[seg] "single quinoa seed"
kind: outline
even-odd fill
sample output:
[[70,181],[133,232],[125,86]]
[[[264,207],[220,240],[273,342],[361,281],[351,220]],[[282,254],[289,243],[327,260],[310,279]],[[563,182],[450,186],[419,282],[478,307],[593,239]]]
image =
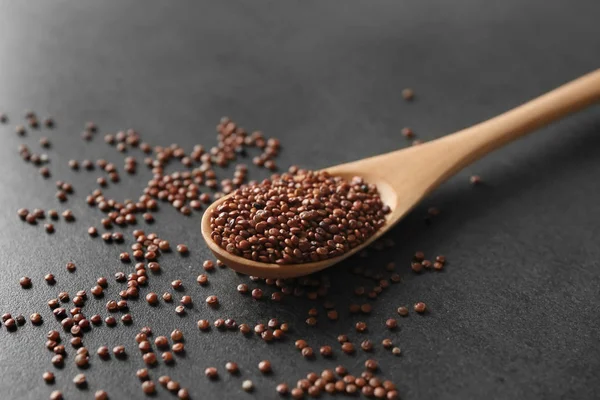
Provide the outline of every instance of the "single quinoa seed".
[[149,379],[150,377],[148,370],[145,368],[141,368],[143,369],[139,369],[136,373],[136,375],[141,381],[145,381]]
[[341,347],[343,352],[347,354],[352,354],[355,352],[355,348],[353,344],[350,342],[344,342]]
[[296,387],[291,390],[291,395],[293,399],[300,399],[304,398],[304,391],[301,389]]
[[481,177],[477,175],[472,175],[470,178],[470,183],[475,186],[481,184],[482,182]]
[[43,378],[46,383],[50,384],[54,383],[55,379],[55,377],[53,373],[48,371],[43,373]]
[[[210,329],[210,323],[208,320],[202,319],[197,322],[198,329],[205,331]],[[240,328],[241,330],[241,325]]]
[[361,342],[361,349],[364,351],[368,352],[372,350],[373,348],[373,343],[369,340],[368,339]]
[[21,278],[19,282],[22,288],[30,288],[31,286],[31,280],[29,277],[25,276]]
[[38,313],[34,313],[30,315],[30,321],[31,321],[33,325],[39,325],[41,324],[43,320],[41,315]]
[[85,374],[84,374],[80,373],[82,374],[77,374],[73,379],[73,383],[77,386],[84,386],[87,384],[87,380]]
[[255,289],[253,289],[251,294],[254,299],[258,300],[262,298],[263,296],[263,292],[261,289],[257,288]]
[[180,384],[176,381],[172,380],[168,382],[166,386],[167,390],[168,390],[175,393],[176,391],[177,393],[180,388]]
[[408,127],[404,127],[403,129],[402,127],[401,133],[404,137],[408,139],[412,139],[414,137],[414,133],[412,129]]
[[285,383],[281,383],[276,386],[276,390],[279,395],[284,396],[288,394],[289,392],[289,386]]
[[427,311],[427,307],[425,303],[421,302],[418,302],[414,304],[414,311],[421,314],[425,313]]
[[209,367],[205,369],[205,375],[210,379],[217,379],[218,377],[218,372],[216,368],[212,367]]
[[262,360],[264,361],[259,362],[258,367],[261,373],[262,372],[264,374],[269,373],[272,371],[272,367],[270,362],[266,360]]
[[164,375],[158,378],[158,381],[160,385],[166,387],[167,385],[171,380],[172,379],[168,376]]
[[310,347],[304,347],[301,351],[302,356],[305,358],[311,358],[314,356],[314,352],[312,348]]
[[63,400],[63,396],[61,391],[57,390],[54,390],[50,395],[50,400]]
[[368,359],[370,360],[365,361],[365,368],[372,371],[376,371],[378,368],[378,362],[372,359]]
[[217,296],[213,295],[206,297],[206,302],[209,306],[213,306],[213,307],[217,305],[218,304],[218,300]]
[[251,392],[253,389],[254,388],[253,383],[251,380],[244,380],[242,383],[242,389],[247,392]]
[[333,351],[331,346],[322,346],[320,349],[320,354],[324,357],[330,357],[333,355]]
[[97,390],[94,395],[94,399],[97,400],[108,400],[109,398],[108,394],[106,391],[102,390]]
[[232,374],[236,374],[239,372],[239,368],[237,363],[233,362],[227,362],[225,366],[226,370],[230,373]]
[[409,88],[406,88],[402,90],[402,96],[406,101],[410,101],[414,99],[414,93],[413,89]]
[[214,262],[210,260],[207,260],[203,262],[203,266],[204,270],[209,271],[213,271],[215,267],[215,266]]
[[364,322],[361,321],[357,322],[355,326],[356,330],[356,331],[361,333],[366,331],[367,329],[367,324]]
[[390,318],[386,320],[385,324],[388,329],[392,330],[397,328],[397,320],[393,318]]
[[155,385],[153,381],[148,380],[143,382],[142,383],[142,390],[145,394],[150,395],[155,393],[156,391]]

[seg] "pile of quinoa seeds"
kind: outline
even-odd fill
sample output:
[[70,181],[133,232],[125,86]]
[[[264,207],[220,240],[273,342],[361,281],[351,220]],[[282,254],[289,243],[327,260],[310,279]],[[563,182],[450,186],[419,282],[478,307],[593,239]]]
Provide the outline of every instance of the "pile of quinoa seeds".
[[[197,278],[191,279],[181,270],[181,277],[166,285],[156,275],[193,250],[183,243],[172,245],[168,239],[143,228],[150,228],[161,208],[173,206],[183,218],[200,213],[205,205],[232,191],[235,195],[212,215],[213,239],[228,251],[258,261],[282,263],[315,261],[337,256],[362,243],[382,226],[387,209],[373,186],[357,178],[349,182],[328,175],[290,167],[288,172],[276,175],[269,181],[248,181],[248,167],[236,163],[232,178],[217,180],[215,171],[247,157],[248,149],[260,153],[251,160],[256,166],[275,171],[280,144],[276,138],[265,138],[261,132],[249,133],[228,118],[223,118],[217,126],[217,145],[208,149],[199,144],[187,153],[180,145],[153,146],[143,141],[140,133],[132,129],[104,134],[104,143],[123,155],[123,165],[119,166],[102,159],[54,160],[52,165],[67,162],[73,173],[86,174],[98,186],[90,193],[77,193],[67,177],[56,177],[56,202],[45,209],[19,209],[16,216],[33,229],[41,223],[50,236],[64,223],[79,225],[78,216],[65,205],[86,201],[91,216],[102,215],[94,226],[77,227],[99,246],[111,246],[115,253],[111,276],[99,272],[94,286],[68,292],[63,287],[78,285],[77,268],[87,268],[66,258],[62,266],[50,265],[37,277],[21,277],[14,290],[37,290],[41,285],[55,294],[27,318],[6,311],[1,317],[4,328],[13,336],[23,329],[34,329],[47,352],[47,371],[37,379],[48,386],[49,399],[60,400],[67,385],[89,392],[91,386],[97,400],[112,398],[109,386],[104,391],[85,368],[107,368],[125,358],[139,365],[130,375],[139,383],[140,396],[171,393],[177,399],[200,398],[206,393],[192,393],[177,380],[179,360],[184,354],[203,369],[207,386],[224,374],[233,375],[228,382],[239,380],[239,390],[255,394],[258,399],[285,396],[295,399],[318,397],[322,393],[390,399],[400,398],[396,384],[382,375],[377,358],[398,357],[403,353],[396,332],[415,315],[429,313],[425,302],[392,305],[385,320],[376,321],[369,318],[378,297],[403,280],[395,263],[367,265],[367,253],[393,247],[391,239],[380,239],[356,258],[364,265],[349,269],[363,285],[347,289],[348,306],[337,307],[330,292],[330,278],[323,273],[296,279],[266,279],[219,273],[226,265],[209,259],[196,266]],[[185,337],[223,334],[234,331],[238,333],[227,340],[247,341],[254,337],[277,346],[287,347],[309,366],[314,358],[331,359],[331,368],[299,375],[292,381],[282,381],[266,350],[257,365],[238,365],[237,354],[230,354],[230,361],[219,366],[192,348],[185,348]],[[22,144],[17,148],[24,162],[38,169],[43,180],[53,177],[50,164],[52,130],[56,123],[49,117],[40,121],[34,112],[26,112],[24,122],[14,127],[18,137],[39,136],[39,149]],[[272,302],[271,309],[281,309],[281,315],[290,315],[288,308],[294,297],[308,299],[313,306],[307,310],[305,323],[295,328],[281,316],[273,315],[269,319],[237,321],[232,318],[244,302]],[[152,177],[137,199],[115,199],[102,192],[105,187],[119,184],[121,174],[136,174],[140,164],[152,171]],[[172,310],[172,330],[155,333],[150,325],[131,332],[136,316],[127,301],[146,307],[161,307],[165,321],[164,308]],[[402,267],[402,273],[416,274],[443,270],[447,262],[443,255],[429,260],[419,251]],[[210,285],[210,280],[237,279],[236,309],[221,307],[219,291]],[[301,334],[322,324],[335,324],[340,327],[337,340],[328,341],[331,335],[323,335],[318,342],[308,343]],[[104,326],[124,331],[119,335],[93,336],[107,341],[95,349],[87,346],[87,334],[94,330],[103,331]],[[81,137],[93,147],[103,145],[94,140],[101,131],[94,122],[85,123]],[[57,268],[66,268],[69,282],[63,282],[54,275]],[[155,373],[159,363],[171,367],[169,376]],[[270,376],[269,384],[254,384],[252,377]],[[80,371],[72,376],[66,376],[70,362]],[[369,359],[359,364],[354,356],[364,352]],[[77,252],[65,241],[62,253]],[[0,114],[0,124],[12,123],[6,114]],[[196,322],[191,320],[190,307],[201,316]],[[103,309],[98,314],[86,311],[91,302],[94,310]],[[222,316],[213,320],[207,317],[217,312]],[[373,340],[376,332],[388,337]],[[117,336],[122,343],[108,342]]]
[[389,206],[384,206],[375,186],[364,182],[362,178],[356,176],[350,183],[340,177],[334,177],[325,172],[317,172],[301,170],[294,166],[286,173],[275,176],[258,184],[245,186],[238,189],[214,210],[211,216],[211,238],[229,253],[256,261],[282,264],[314,262],[339,256],[360,245],[376,232],[385,222],[385,215],[390,212]]

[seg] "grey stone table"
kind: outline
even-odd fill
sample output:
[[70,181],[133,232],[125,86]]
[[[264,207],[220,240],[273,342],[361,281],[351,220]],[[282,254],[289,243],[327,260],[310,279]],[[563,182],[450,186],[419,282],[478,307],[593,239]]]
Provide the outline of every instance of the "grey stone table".
[[[77,371],[70,357],[51,388],[42,381],[42,372],[54,369],[44,345],[45,331],[58,326],[45,303],[60,290],[90,289],[99,275],[111,277],[107,299],[119,290],[111,275],[122,268],[116,255],[130,243],[109,246],[86,236],[87,227],[98,223],[101,212],[89,209],[83,199],[95,186],[96,173],[72,172],[66,164],[70,158],[104,158],[121,166],[123,157],[97,137],[89,144],[79,137],[85,120],[97,121],[103,134],[134,126],[151,145],[214,145],[214,127],[223,114],[283,141],[279,165],[319,168],[408,146],[399,129],[410,125],[422,140],[431,140],[497,114],[600,66],[600,1],[508,0],[498,2],[466,0],[284,1],[0,1],[0,6],[0,112],[7,112],[10,122],[1,126],[0,250],[1,254],[0,311],[26,315],[39,310],[46,321],[40,328],[29,323],[12,333],[0,328],[0,399],[46,399],[53,388],[62,389],[67,399],[91,398],[95,390],[105,388],[113,399],[144,398],[134,371],[143,365],[132,336],[144,324],[163,334],[178,326],[186,334],[187,355],[170,368],[162,365],[151,372],[154,378],[167,373],[189,389],[194,398],[276,398],[274,387],[281,380],[293,384],[308,372],[343,364],[356,374],[369,356],[380,360],[382,377],[395,380],[403,399],[594,399],[600,397],[600,249],[598,222],[600,218],[600,109],[594,107],[501,150],[447,182],[390,233],[396,247],[363,259],[353,260],[327,272],[332,281],[331,296],[342,316],[335,324],[320,316],[318,329],[305,326],[306,312],[315,302],[290,296],[281,303],[252,301],[235,293],[236,284],[250,281],[227,270],[215,271],[206,290],[193,282],[203,260],[210,256],[199,234],[199,213],[187,219],[163,205],[154,228],[173,243],[188,243],[191,256],[164,255],[162,276],[152,278],[148,289],[162,293],[172,279],[181,278],[197,305],[185,318],[176,317],[172,306],[148,307],[144,301],[130,302],[134,325],[95,329],[83,339],[93,352],[99,345],[126,345],[128,360],[102,362],[92,355],[88,389],[80,392],[70,381]],[[269,344],[234,333],[200,334],[194,323],[202,316],[212,320],[222,315],[253,323],[277,316],[294,327],[285,342]],[[382,292],[371,316],[348,316],[347,305],[358,300],[350,292],[355,285],[373,285],[347,272],[354,264],[378,269],[393,260],[404,281]],[[18,207],[71,208],[78,219],[72,224],[57,222],[54,236],[20,221],[14,213]],[[22,142],[39,152],[38,138],[49,136],[52,179],[46,180],[20,159],[17,148]],[[410,270],[410,257],[417,250],[448,256],[449,264],[444,272],[415,275]],[[13,133],[27,108],[57,118],[56,129],[32,131],[22,138]],[[431,313],[402,319],[397,332],[386,332],[383,323],[399,305],[426,301]],[[106,190],[118,198],[137,197],[151,174],[141,166],[138,175]],[[335,337],[346,331],[357,345],[364,336],[378,345],[372,356],[361,351],[352,357],[340,353]],[[305,338],[312,346],[333,345],[336,358],[304,360],[293,347],[295,338]],[[64,206],[54,199],[56,178],[72,182],[76,192]],[[396,358],[378,344],[388,335],[403,348],[403,355]],[[221,308],[210,311],[201,301],[209,292],[220,295]],[[242,370],[240,377],[227,376],[223,367],[226,360],[238,361]],[[273,362],[274,374],[262,377],[255,366],[263,358]],[[222,379],[210,383],[203,375],[204,367],[219,366]],[[359,318],[370,324],[370,332],[361,336],[351,329]],[[402,100],[401,89],[414,87],[417,97],[411,104]],[[89,301],[86,313],[104,312],[104,301]],[[242,379],[253,379],[256,389],[252,396],[241,390]],[[33,288],[23,291],[17,281],[23,274],[33,278]],[[429,206],[442,210],[428,226],[424,221]],[[469,185],[469,175],[478,173],[485,183],[477,188]],[[51,288],[41,278],[52,271],[59,282]],[[63,266],[69,259],[79,266],[72,275]],[[266,177],[265,171],[251,168],[251,176]],[[160,388],[158,398],[173,398]]]

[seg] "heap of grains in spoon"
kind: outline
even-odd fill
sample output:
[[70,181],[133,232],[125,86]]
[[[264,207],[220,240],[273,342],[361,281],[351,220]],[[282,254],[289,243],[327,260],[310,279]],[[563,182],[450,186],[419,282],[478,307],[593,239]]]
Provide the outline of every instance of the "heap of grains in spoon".
[[259,262],[283,264],[314,262],[339,256],[362,244],[385,224],[385,214],[390,212],[389,207],[384,205],[374,184],[367,184],[361,177],[354,177],[351,181],[323,172],[309,171],[291,167],[288,173],[272,176],[271,180],[265,180],[258,184],[244,186],[233,192],[232,196],[215,208],[211,216],[211,238],[229,253]]

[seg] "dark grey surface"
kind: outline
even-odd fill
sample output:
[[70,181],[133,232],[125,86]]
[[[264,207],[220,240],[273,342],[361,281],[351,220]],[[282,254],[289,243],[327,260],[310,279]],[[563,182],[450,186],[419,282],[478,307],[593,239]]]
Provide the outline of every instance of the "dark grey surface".
[[[177,326],[185,332],[188,355],[173,367],[159,366],[151,376],[167,373],[189,388],[194,398],[250,398],[239,388],[244,377],[255,381],[255,398],[273,398],[278,381],[293,383],[310,371],[343,364],[357,375],[368,354],[341,355],[334,338],[362,318],[372,327],[369,334],[350,333],[355,344],[364,336],[379,342],[388,335],[404,349],[397,359],[379,346],[373,357],[381,361],[382,376],[395,380],[404,399],[592,399],[600,397],[599,288],[600,281],[598,233],[600,118],[598,106],[552,126],[486,158],[449,181],[391,232],[398,246],[374,257],[346,263],[328,272],[342,319],[335,324],[321,318],[318,330],[302,323],[313,302],[288,298],[281,304],[251,301],[235,293],[236,283],[249,281],[223,269],[212,274],[209,288],[198,288],[194,280],[208,252],[199,235],[199,215],[185,219],[164,205],[154,229],[174,243],[189,243],[191,257],[164,256],[162,277],[152,279],[148,290],[163,292],[173,278],[182,278],[197,305],[186,318],[177,318],[170,305],[151,310],[143,301],[131,302],[134,325],[95,329],[84,337],[89,349],[124,344],[131,355],[126,361],[101,362],[93,355],[87,392],[79,392],[70,381],[77,372],[71,357],[52,388],[42,383],[41,372],[52,368],[43,334],[56,325],[45,302],[61,290],[90,289],[96,277],[123,269],[116,257],[123,245],[107,245],[87,237],[85,229],[102,215],[83,203],[98,173],[72,172],[67,167],[68,158],[106,158],[122,166],[122,156],[103,143],[100,134],[90,145],[78,137],[85,120],[95,120],[105,133],[134,126],[152,145],[214,143],[214,126],[222,115],[229,115],[249,129],[259,129],[282,140],[283,152],[278,164],[318,168],[392,150],[406,145],[398,130],[411,125],[421,139],[433,139],[492,116],[600,66],[599,1],[509,0],[498,2],[429,0],[419,1],[194,1],[160,2],[106,1],[0,1],[0,110],[9,113],[10,123],[0,127],[2,180],[0,230],[1,266],[0,311],[26,315],[39,310],[46,320],[42,327],[26,326],[13,333],[0,329],[0,398],[44,399],[54,387],[64,390],[67,399],[92,397],[95,390],[104,387],[114,399],[143,398],[134,371],[143,365],[132,336],[144,324],[164,335]],[[397,262],[405,281],[383,293],[371,317],[348,317],[346,305],[357,300],[348,292],[358,281],[345,270],[354,263],[378,268],[391,260]],[[239,322],[253,323],[274,316],[291,322],[295,330],[284,343],[267,344],[232,333],[199,334],[194,321],[232,315]],[[75,224],[57,223],[56,235],[22,223],[14,214],[17,207],[65,208],[53,198],[55,179],[72,181],[77,193],[66,205],[78,216]],[[34,150],[42,133],[51,137],[52,179],[45,182],[33,167],[22,163],[16,147],[25,142]],[[20,138],[12,132],[26,108],[57,117],[57,129]],[[417,250],[449,257],[447,271],[416,276],[409,271],[410,255]],[[400,305],[424,300],[431,308],[429,316],[402,318],[398,332],[386,333],[382,322]],[[306,338],[314,348],[330,343],[336,350],[336,360],[304,361],[292,346],[297,337]],[[144,167],[137,176],[107,190],[112,195],[137,198],[150,174]],[[88,301],[86,313],[103,312],[104,303],[121,288],[111,280],[109,294],[103,301]],[[241,377],[229,377],[222,369],[226,360],[238,361],[242,369]],[[443,213],[428,228],[422,220],[429,206],[439,206]],[[215,292],[223,300],[219,310],[207,310],[201,299]],[[263,358],[271,359],[275,373],[260,377],[255,366]],[[203,378],[204,367],[219,366],[222,380],[212,383]],[[418,100],[407,105],[399,94],[404,87],[415,87]],[[474,189],[467,182],[471,173],[481,174],[486,184]],[[26,292],[17,283],[21,275],[33,277],[34,287]],[[59,283],[49,288],[41,278],[52,271]],[[79,266],[71,276],[63,266],[70,259]],[[159,397],[173,397],[160,388]]]

